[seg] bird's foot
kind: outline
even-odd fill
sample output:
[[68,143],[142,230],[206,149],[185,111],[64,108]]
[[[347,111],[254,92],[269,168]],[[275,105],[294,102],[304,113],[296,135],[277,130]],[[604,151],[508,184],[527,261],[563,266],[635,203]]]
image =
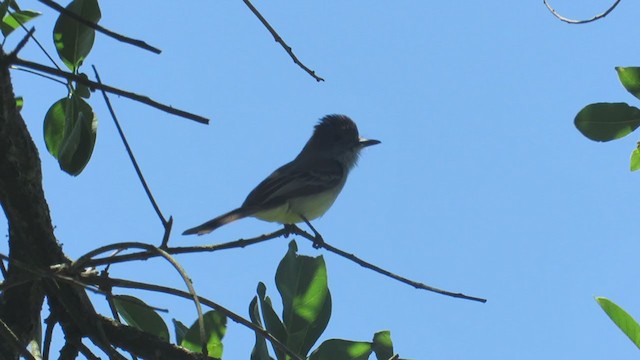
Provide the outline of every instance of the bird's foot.
[[296,225],[292,224],[283,224],[284,228],[283,229],[285,232],[283,236],[287,239],[290,235],[295,233]]

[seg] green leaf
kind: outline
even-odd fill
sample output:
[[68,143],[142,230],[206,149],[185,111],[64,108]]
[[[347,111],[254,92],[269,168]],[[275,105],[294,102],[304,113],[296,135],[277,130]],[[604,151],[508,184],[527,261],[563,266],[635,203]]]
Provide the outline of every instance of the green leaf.
[[367,342],[360,342],[337,339],[332,339],[325,341],[310,355],[309,360],[367,360],[372,352],[372,344]]
[[630,106],[625,103],[596,103],[585,106],[577,115],[574,122],[576,127],[583,135],[592,140],[597,141],[608,141],[624,137],[636,129],[640,124],[640,109]]
[[375,353],[378,360],[387,360],[393,357],[394,354],[393,349],[393,345],[391,340],[390,331],[381,331],[374,334],[372,348]]
[[16,12],[5,14],[7,15],[2,18],[2,22],[0,24],[0,28],[5,38],[10,34],[16,29],[20,27],[20,24],[24,24],[37,17],[42,14],[40,12],[29,10],[23,10],[21,11],[14,11]]
[[90,159],[95,145],[97,126],[97,120],[90,105],[79,97],[73,95],[69,98],[61,99],[52,105],[45,116],[44,127],[44,138],[48,150],[58,161],[61,168],[66,172],[72,175],[79,175]]
[[[255,344],[253,348],[251,353],[250,360],[274,360],[269,355],[267,346],[265,338],[261,336],[256,333],[255,336],[256,337]],[[258,298],[256,295],[252,300],[249,306],[249,313],[252,323],[258,326],[263,327],[262,323],[260,320],[260,315],[258,302]]]
[[132,296],[124,295],[117,295],[113,297],[114,303],[118,313],[123,317],[127,324],[148,333],[152,334],[165,341],[169,342],[169,334],[167,326],[162,319],[154,310],[141,300]]
[[296,241],[290,241],[289,250],[278,266],[276,274],[276,284],[282,298],[283,306],[283,321],[288,334],[286,345],[295,352],[303,356],[307,354],[327,326],[331,313],[331,296],[328,288],[326,267],[323,257],[311,257],[298,255]]
[[[266,296],[266,287],[261,281],[257,288],[258,299],[262,312],[266,330],[282,343],[286,344],[288,335],[286,329],[273,308],[272,303],[270,298]],[[286,357],[283,351],[275,347],[273,347],[275,354],[278,359],[285,359]]]
[[64,137],[64,132],[67,106],[66,105],[69,100],[65,98],[58,101],[51,106],[45,115],[44,126],[44,137],[46,146],[50,154],[57,159],[60,146]]
[[[226,324],[227,320],[226,316],[219,312],[215,311],[209,311],[203,315],[205,331],[206,348],[209,356],[216,358],[222,358],[223,350],[222,338],[223,338],[226,332]],[[202,351],[200,331],[197,319],[189,329],[179,345],[191,351],[200,353]]]
[[176,344],[181,344],[188,330],[188,327],[178,320],[172,318],[172,322],[174,326],[176,340]]
[[[79,82],[74,82],[75,86],[75,90],[76,94],[86,99],[90,98],[91,94],[91,91],[89,87]],[[89,79],[87,75],[81,72],[80,76],[85,79]]]
[[640,99],[640,67],[615,67],[618,74],[620,81],[627,91],[636,97]]
[[595,299],[604,311],[610,318],[635,345],[640,349],[640,325],[624,310],[612,301],[603,297],[596,297]]
[[[53,36],[55,45],[59,56],[68,68],[75,73],[91,50],[94,42],[95,34],[95,30],[67,16],[60,14],[54,27]],[[96,23],[100,20],[101,14],[97,0],[74,0],[65,8],[91,22]]]
[[24,100],[22,96],[19,96],[15,98],[16,103],[16,107],[17,111],[21,111],[21,108],[22,110],[24,104]]
[[640,143],[638,143],[638,148],[634,149],[631,155],[630,162],[630,171],[635,171],[639,169],[640,169]]

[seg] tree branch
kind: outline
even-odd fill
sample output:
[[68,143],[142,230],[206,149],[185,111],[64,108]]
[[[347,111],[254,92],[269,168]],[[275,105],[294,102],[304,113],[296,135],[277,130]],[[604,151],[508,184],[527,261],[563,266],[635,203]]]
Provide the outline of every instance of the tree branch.
[[97,83],[82,76],[53,68],[37,63],[21,59],[16,57],[10,58],[5,57],[4,61],[0,61],[0,64],[5,63],[22,66],[45,73],[83,84],[91,88],[103,90],[107,92],[122,96],[139,102],[169,113],[175,115],[201,123],[208,125],[209,121],[207,118],[178,109],[172,107],[155,101],[148,97],[140,95],[107,85]]
[[59,13],[69,17],[105,35],[120,41],[149,51],[158,54],[162,51],[150,45],[143,41],[134,39],[114,32],[88,20],[70,11],[51,0],[37,0],[45,5],[59,12]]
[[325,241],[319,242],[316,237],[302,230],[295,225],[289,225],[288,227],[291,233],[301,236],[313,242],[314,246],[327,249],[327,250],[354,262],[361,266],[369,269],[401,282],[412,286],[417,289],[421,289],[433,292],[452,297],[486,303],[487,300],[482,298],[470,296],[460,293],[456,293],[434,287],[402,277],[363,260],[352,254],[350,254],[327,243]]
[[552,7],[550,5],[547,0],[543,0],[543,2],[548,9],[555,17],[564,22],[572,24],[583,24],[592,22],[600,19],[605,17],[619,4],[621,0],[616,0],[612,6],[604,12],[593,17],[594,18],[583,20],[575,20],[567,18],[561,15]]
[[[104,99],[113,121],[114,121],[116,128],[127,153],[139,179],[153,207],[161,221],[162,224],[165,229],[165,238],[168,238],[168,234],[170,229],[170,225],[163,215],[146,181],[131,149],[125,135],[115,114],[115,112],[107,95],[104,89],[100,89]],[[97,83],[102,85],[100,77],[95,66],[92,65],[96,77]]]
[[[77,259],[74,265],[76,268],[85,267],[94,267],[102,265],[113,264],[124,262],[140,260],[146,260],[157,256],[157,254],[149,251],[145,251],[122,255],[116,255],[93,259],[93,257],[104,252],[120,248],[122,243],[115,243],[98,248],[87,253]],[[286,229],[282,229],[275,232],[248,239],[242,239],[220,244],[196,246],[178,247],[168,247],[163,249],[168,253],[173,255],[191,253],[201,253],[212,252],[236,248],[241,248],[283,236],[289,233]]]
[[[318,246],[352,261],[359,265],[416,288],[433,292],[452,297],[475,301],[485,303],[486,299],[448,291],[427,285],[398,275],[363,260],[352,254],[350,254],[323,241],[319,242],[317,238],[294,225],[289,225],[278,231],[252,238],[246,240],[242,239],[226,243],[214,245],[183,247],[169,247],[164,250],[171,255],[190,253],[211,252],[235,248],[242,248],[246,246],[255,244],[282,236],[287,236],[291,234],[299,235],[313,242]],[[77,259],[73,266],[77,268],[84,267],[93,267],[108,264],[139,260],[145,260],[158,256],[149,251],[92,259],[95,256],[108,251],[118,249],[122,247],[122,243],[115,244],[107,245],[91,251]]]
[[249,0],[242,0],[246,5],[268,30],[274,38],[276,42],[280,44],[294,62],[296,64],[311,76],[318,82],[324,81],[324,79],[316,75],[314,71],[310,69],[301,62],[293,52],[292,48],[289,46],[275,30],[262,15],[253,5]]
[[[66,296],[63,304],[54,304],[60,298],[55,290],[48,293],[50,303],[52,307],[51,316],[46,320],[47,328],[45,336],[45,354],[49,353],[49,341],[54,324],[60,322],[66,338],[66,343],[61,351],[61,358],[75,358],[78,352],[83,352],[82,336],[87,336],[107,353],[111,351],[99,342],[99,338],[106,339],[109,344],[117,346],[136,355],[156,359],[213,359],[202,354],[189,352],[182,348],[170,344],[140,330],[122,325],[121,329],[124,333],[112,338],[113,333],[107,331],[104,320],[111,322],[115,322],[92,311],[86,312],[83,306],[75,306],[66,302]],[[59,288],[69,285],[79,290],[83,288],[107,296],[111,295],[97,287],[91,282],[80,281],[86,279],[105,278],[93,271],[73,275],[75,270],[69,266],[54,266],[48,271],[27,267],[25,271],[33,275],[30,281],[47,281],[51,283],[59,282]],[[72,318],[77,322],[84,324],[80,329],[53,318],[59,315]],[[15,260],[11,263],[18,268],[25,268],[27,264]],[[0,291],[5,291],[17,285],[3,283]],[[111,354],[110,358],[117,359],[121,358],[121,354]],[[158,355],[142,355],[155,352],[165,354],[166,357]],[[101,335],[96,336],[95,331],[87,328],[100,329]],[[109,283],[105,280],[101,282],[93,281],[107,287]],[[190,294],[186,292],[180,292],[188,299],[192,299]],[[64,312],[59,311],[61,306],[69,310]],[[78,317],[87,315],[90,317],[82,319]],[[1,253],[0,257],[5,258]]]
[[[199,298],[187,273],[177,261],[169,254],[164,250],[148,244],[136,242],[125,242],[123,243],[115,244],[110,247],[103,247],[103,251],[118,250],[125,250],[131,248],[141,248],[147,251],[152,252],[168,261],[177,271],[183,280],[188,289],[192,299],[196,307],[199,326],[202,350],[205,355],[207,351],[206,344],[204,320]],[[74,273],[79,270],[86,257],[85,255],[72,264],[70,268],[71,273]]]
[[[53,263],[63,263],[65,258],[54,237],[49,210],[42,188],[40,162],[36,147],[31,138],[23,119],[17,110],[8,65],[0,63],[0,202],[9,223],[9,254],[11,258],[22,261],[36,268],[45,267]],[[21,344],[25,346],[33,336],[33,331],[37,328],[40,321],[40,312],[44,298],[44,291],[38,282],[29,281],[0,293],[0,318],[12,331]],[[9,262],[5,282],[20,282],[25,278],[29,278],[30,274]],[[0,358],[13,359],[19,355],[8,343],[0,341]],[[0,59],[7,56],[0,46]]]

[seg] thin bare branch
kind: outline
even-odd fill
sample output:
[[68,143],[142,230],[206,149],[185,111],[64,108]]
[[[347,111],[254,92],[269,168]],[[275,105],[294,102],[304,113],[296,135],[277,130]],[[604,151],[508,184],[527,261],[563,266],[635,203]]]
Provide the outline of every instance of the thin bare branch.
[[173,223],[173,218],[174,217],[170,216],[164,227],[165,232],[164,233],[160,248],[162,249],[166,249],[168,247],[168,243]]
[[157,54],[161,54],[161,50],[150,45],[143,41],[135,39],[116,33],[86,19],[70,11],[53,1],[49,0],[39,0],[40,2],[66,16],[70,17],[79,22],[93,29],[117,40],[149,51]]
[[27,73],[45,78],[45,79],[59,83],[59,84],[67,86],[68,83],[51,76],[46,75],[36,71],[34,71],[30,69],[13,66],[10,68],[13,70],[22,71]]
[[[60,69],[60,68],[56,63],[52,57],[46,50],[44,47],[33,34],[32,32],[30,36],[36,44],[49,60],[56,68]],[[8,10],[9,14],[12,16],[15,21],[19,23],[21,27],[25,32],[30,32],[19,18],[13,15],[14,13],[10,10]]]
[[[405,278],[363,260],[354,255],[332,246],[323,241],[321,243],[318,238],[302,230],[296,226],[286,226],[281,230],[246,240],[242,239],[226,243],[214,245],[183,247],[169,247],[164,250],[173,255],[188,253],[211,252],[235,248],[240,248],[283,236],[294,234],[301,236],[313,242],[314,246],[318,246],[350,260],[364,267],[396,280],[414,287],[452,297],[481,302],[486,303],[486,299],[448,291],[437,288]],[[158,256],[148,251],[109,257],[91,259],[97,255],[115,249],[120,248],[122,244],[111,244],[94,250],[84,255],[76,261],[75,266],[82,267],[91,267],[115,263],[139,260],[145,260]]]
[[[232,311],[204,297],[198,296],[201,303],[209,307],[222,313],[233,321],[250,329],[260,336],[271,342],[276,347],[295,359],[303,359],[288,348],[266,330]],[[147,290],[169,294],[188,299],[192,298],[189,293],[176,289],[158,285],[139,282],[124,279],[110,278],[104,278],[93,276],[86,278],[88,283],[99,284],[106,282],[109,286],[116,287],[129,288]]]
[[567,18],[561,15],[552,7],[550,5],[547,0],[543,0],[543,2],[548,9],[555,17],[564,22],[572,24],[583,24],[592,22],[598,20],[607,16],[610,12],[614,10],[621,0],[616,0],[611,7],[604,12],[596,15],[590,19],[582,20],[576,20]]
[[22,66],[45,73],[83,84],[91,88],[101,90],[128,98],[142,103],[166,112],[175,115],[201,123],[208,124],[209,120],[204,117],[181,110],[172,107],[155,101],[148,97],[126,91],[104,84],[100,84],[90,80],[85,77],[64,71],[53,68],[37,63],[25,60],[15,57],[8,57],[3,60],[10,64]]
[[[191,253],[201,253],[212,252],[236,248],[243,248],[247,246],[262,242],[283,236],[289,233],[286,229],[282,229],[275,232],[248,239],[242,239],[220,244],[210,245],[179,247],[169,247],[163,249],[168,253],[173,255]],[[104,246],[96,249],[84,255],[76,261],[77,267],[94,267],[102,265],[112,264],[131,261],[141,260],[145,260],[159,256],[151,251],[145,251],[122,255],[110,256],[92,259],[95,256],[105,252],[110,251],[119,247],[122,243],[117,243]]]
[[15,49],[7,56],[11,58],[13,57],[17,57],[17,55],[27,43],[30,37],[32,37],[34,32],[35,32],[35,28],[33,26],[31,29],[27,31],[27,33],[21,40],[17,45]]
[[262,15],[253,5],[249,0],[243,0],[246,5],[268,30],[274,38],[276,42],[280,44],[294,62],[296,64],[311,76],[318,82],[324,81],[324,79],[316,75],[314,71],[310,69],[301,62],[293,52],[292,48],[289,46],[275,30]]
[[324,248],[331,252],[341,256],[358,264],[363,267],[370,269],[381,274],[417,288],[433,292],[452,297],[475,301],[484,303],[488,300],[482,298],[470,296],[460,293],[456,293],[434,287],[402,277],[363,260],[352,254],[350,254],[329,244],[324,241],[320,241],[314,236],[302,230],[295,225],[288,225],[287,227],[291,233],[301,236],[313,242],[314,247]]
[[[144,177],[135,157],[117,118],[117,117],[105,90],[101,89],[101,92],[111,116],[115,124],[119,135],[132,164],[148,198],[161,221],[162,224],[165,229],[165,237],[168,237],[167,232],[168,222],[163,215]],[[98,85],[99,84],[103,85],[96,67],[92,65]]]

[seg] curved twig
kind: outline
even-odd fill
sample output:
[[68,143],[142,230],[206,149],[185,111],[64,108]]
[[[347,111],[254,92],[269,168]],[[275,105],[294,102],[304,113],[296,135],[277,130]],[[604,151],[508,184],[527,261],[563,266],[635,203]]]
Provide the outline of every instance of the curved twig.
[[70,268],[72,273],[84,266],[85,262],[93,256],[103,252],[114,250],[122,250],[132,248],[139,248],[156,253],[167,260],[176,270],[179,273],[188,289],[192,299],[194,302],[198,315],[198,320],[203,354],[207,354],[204,322],[201,305],[197,294],[190,279],[182,266],[167,252],[154,246],[148,244],[136,242],[124,242],[103,247],[98,251],[94,250],[82,256],[77,260],[71,264]]
[[605,17],[619,4],[621,0],[616,0],[612,6],[604,12],[596,15],[590,19],[582,20],[576,20],[567,18],[561,15],[552,7],[550,5],[547,0],[543,0],[543,2],[548,9],[555,17],[564,22],[572,24],[583,24],[592,22],[600,19]]
[[324,79],[316,75],[314,71],[310,69],[301,62],[293,52],[292,48],[289,46],[275,30],[262,15],[253,5],[249,0],[242,0],[246,5],[268,30],[274,38],[276,42],[280,44],[294,62],[296,64],[311,76],[318,82],[324,81]]
[[51,0],[37,0],[45,5],[59,12],[59,13],[72,18],[80,23],[117,40],[149,51],[157,54],[161,54],[161,50],[150,45],[143,41],[135,39],[116,33],[86,19],[70,11]]

